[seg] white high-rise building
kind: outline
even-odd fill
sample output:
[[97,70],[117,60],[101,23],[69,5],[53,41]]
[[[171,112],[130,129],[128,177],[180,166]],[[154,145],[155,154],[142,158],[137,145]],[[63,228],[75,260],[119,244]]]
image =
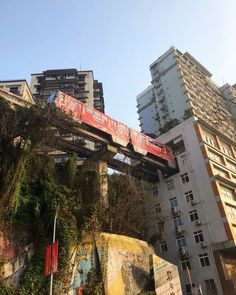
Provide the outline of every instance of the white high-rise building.
[[[203,294],[219,295],[223,294],[230,295],[236,294],[236,144],[233,120],[235,108],[235,87],[227,84],[220,88],[210,79],[211,74],[189,54],[181,54],[176,48],[171,48],[151,65],[152,77],[152,86],[137,96],[140,124],[143,132],[159,134],[158,128],[163,128],[162,133],[158,138],[161,142],[169,144],[175,152],[179,170],[172,176],[159,175],[160,180],[153,188],[153,196],[157,199],[152,204],[152,214],[150,211],[150,239],[157,250],[159,255],[173,263],[178,265],[184,294],[192,295],[190,281],[197,287],[201,287]],[[156,235],[155,229],[159,233],[164,224],[158,222],[163,219],[165,220],[162,238]]]
[[212,74],[187,52],[183,54],[177,49],[172,47],[149,66],[152,79],[152,86],[148,87],[147,89],[137,96],[137,105],[140,122],[141,130],[146,133],[151,133],[159,135],[192,115],[204,120],[222,132],[226,132],[230,137],[234,136],[234,127],[232,123],[232,116],[230,109],[234,108],[234,116],[236,115],[236,111],[234,106],[236,101],[236,91],[234,87],[227,84],[220,88],[211,78]]

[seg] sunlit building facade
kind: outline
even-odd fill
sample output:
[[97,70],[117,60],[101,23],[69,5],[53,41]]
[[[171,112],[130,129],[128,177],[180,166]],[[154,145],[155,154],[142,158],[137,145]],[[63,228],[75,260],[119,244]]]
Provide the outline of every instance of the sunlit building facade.
[[[161,142],[169,144],[174,150],[178,166],[178,172],[170,176],[159,174],[160,181],[152,189],[153,201],[150,210],[150,239],[154,245],[159,255],[177,265],[179,269],[183,292],[187,295],[191,294],[191,283],[205,294],[217,295],[224,294],[231,295],[236,294],[236,146],[234,124],[234,113],[235,87],[227,84],[219,88],[211,79],[210,73],[189,54],[182,55],[177,49],[172,48],[151,65],[151,71],[156,71],[156,75],[152,73],[152,86],[137,97],[140,122],[143,133],[161,134],[159,128],[167,127],[158,138]],[[155,240],[155,230],[159,233],[162,226],[163,234]],[[157,88],[161,93],[164,87],[164,97],[157,96]],[[164,125],[172,120],[175,120],[173,125]],[[160,105],[165,103],[165,113]],[[162,74],[158,73],[157,69],[162,70]],[[159,67],[164,63],[167,67]]]

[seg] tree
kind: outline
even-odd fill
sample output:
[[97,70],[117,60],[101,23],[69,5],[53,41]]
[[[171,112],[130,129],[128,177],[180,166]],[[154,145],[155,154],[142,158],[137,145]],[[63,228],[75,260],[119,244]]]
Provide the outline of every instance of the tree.
[[[34,242],[34,256],[27,266],[21,278],[20,286],[12,292],[16,295],[46,294],[48,279],[43,276],[44,258],[44,248],[51,240],[53,221],[57,205],[60,204],[57,227],[57,237],[60,246],[59,263],[59,271],[55,277],[56,287],[55,291],[59,294],[66,294],[70,285],[71,249],[79,243],[85,234],[98,234],[102,231],[130,236],[136,238],[145,239],[145,210],[144,205],[145,195],[143,190],[133,178],[124,174],[117,174],[109,175],[108,205],[104,207],[99,198],[99,193],[95,186],[99,179],[97,172],[85,166],[77,168],[77,154],[72,154],[67,161],[57,164],[45,153],[38,153],[43,150],[44,145],[54,144],[55,127],[63,133],[76,126],[73,121],[59,110],[49,106],[44,109],[33,107],[29,109],[18,108],[14,111],[4,101],[0,100],[0,212],[1,224],[11,228],[13,232],[8,232],[10,238],[23,245]],[[100,291],[100,282],[96,279],[98,287]],[[7,286],[3,292],[8,292]]]
[[0,217],[6,217],[17,203],[20,185],[24,174],[26,165],[39,148],[53,140],[53,135],[56,131],[51,127],[55,126],[62,131],[76,124],[74,122],[59,110],[51,106],[48,106],[44,108],[33,106],[30,108],[25,108],[19,107],[14,110],[2,99],[0,99],[0,197]]

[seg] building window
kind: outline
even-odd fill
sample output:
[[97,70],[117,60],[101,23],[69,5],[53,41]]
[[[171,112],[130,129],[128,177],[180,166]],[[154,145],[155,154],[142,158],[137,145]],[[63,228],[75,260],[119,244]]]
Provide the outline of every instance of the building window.
[[157,197],[158,195],[158,189],[157,188],[153,188],[152,191],[152,195],[153,197]]
[[85,76],[79,76],[78,79],[79,82],[85,82]]
[[177,199],[178,198],[174,197],[170,199],[169,198],[170,207],[173,208],[177,207],[178,205]]
[[155,206],[155,210],[157,214],[161,213],[161,206],[162,205],[158,204]]
[[235,201],[236,199],[235,193],[234,189],[221,185],[220,186],[220,194],[221,196],[230,200]]
[[226,161],[227,165],[229,168],[230,169],[236,172],[236,165],[230,161]]
[[232,152],[230,146],[228,144],[221,142],[221,145],[223,152],[224,153],[229,156],[232,157]]
[[229,173],[226,171],[214,165],[213,164],[214,170],[214,174],[217,175],[218,175],[224,178],[229,178]]
[[101,94],[97,92],[95,92],[94,95],[94,99],[99,100],[100,100],[101,96]]
[[194,200],[193,194],[192,191],[189,191],[185,193],[186,202],[192,202],[190,201]]
[[164,232],[165,224],[165,222],[163,221],[161,221],[157,223],[157,227],[159,232]]
[[181,175],[181,179],[183,184],[189,182],[189,178],[187,173]]
[[73,78],[74,76],[74,74],[72,73],[67,73],[67,77],[69,77]]
[[198,243],[205,241],[204,240],[204,238],[201,230],[199,231],[197,231],[192,234],[194,234],[195,242]]
[[224,164],[222,156],[219,155],[213,152],[209,151],[209,158],[212,160],[217,162],[221,164]]
[[226,210],[227,216],[233,219],[236,219],[236,207],[229,204],[225,203],[226,207]]
[[191,269],[190,261],[188,257],[185,258],[181,259],[180,261],[181,265],[181,269],[184,270],[186,270],[188,266],[188,269]]
[[216,140],[215,139],[213,135],[205,135],[205,141],[210,145],[217,148]]
[[100,107],[101,106],[101,102],[99,101],[94,101],[94,107]]
[[80,87],[79,85],[79,92],[84,92],[85,90],[85,86],[81,85]]
[[207,279],[209,280],[205,280],[206,292],[207,295],[217,295],[217,290],[216,285],[213,279]]
[[66,74],[62,74],[62,73],[58,75],[57,78],[58,79],[66,79]]
[[195,286],[193,283],[191,288],[191,285],[190,284],[186,284],[185,287],[185,292],[186,290],[185,294],[188,295],[192,295],[192,291],[191,290],[193,286],[194,287]]
[[14,94],[19,94],[19,87],[10,87],[9,93],[10,92]]
[[236,181],[236,175],[232,174],[231,173],[232,179],[235,183]]
[[199,220],[198,214],[196,209],[194,210],[193,210],[189,212],[190,220],[193,221]]
[[181,247],[185,247],[186,245],[186,241],[184,236],[182,236],[177,239],[176,240],[177,246],[179,250]]
[[182,221],[180,216],[176,216],[178,217],[173,218],[173,222],[175,229],[178,225],[182,225]]
[[170,190],[174,188],[174,184],[173,179],[168,179],[170,180],[166,180],[167,191],[168,190]]
[[233,231],[235,236],[236,236],[236,224],[232,224]]
[[165,252],[169,251],[168,250],[167,243],[166,242],[162,242],[161,244],[160,242],[160,249],[162,253]]
[[201,254],[199,255],[200,265],[203,267],[211,265],[210,264],[209,258],[207,253],[203,253],[205,254]]
[[181,155],[183,156],[180,156],[181,161],[184,166],[186,163],[186,155]]

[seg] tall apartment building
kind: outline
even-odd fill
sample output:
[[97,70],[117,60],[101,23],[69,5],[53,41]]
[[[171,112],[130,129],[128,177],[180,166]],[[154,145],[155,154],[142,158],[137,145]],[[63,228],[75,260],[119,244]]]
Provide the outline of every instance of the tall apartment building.
[[[150,220],[149,235],[155,237],[155,230],[159,231],[163,224],[160,220],[164,219],[164,232],[161,241],[154,243],[159,255],[173,263],[178,265],[184,294],[188,295],[192,294],[187,268],[189,270],[192,281],[195,286],[201,286],[203,294],[220,294],[231,295],[236,294],[236,145],[233,121],[235,114],[235,87],[227,84],[220,88],[210,79],[210,73],[189,54],[182,55],[177,49],[171,48],[151,65],[152,74],[152,85],[137,97],[139,114],[142,131],[149,133],[160,134],[158,129],[166,126],[170,129],[157,138],[162,142],[169,144],[175,152],[179,169],[177,173],[169,177],[159,175],[160,180],[153,188],[152,213],[149,214]],[[175,119],[174,124],[168,126],[169,122]],[[158,74],[158,70],[163,72]]]
[[97,80],[94,80],[93,71],[79,71],[76,69],[59,69],[57,70],[47,70],[40,73],[31,74],[31,82],[30,87],[33,94],[36,100],[46,101],[48,98],[52,90],[58,89],[97,109],[102,112],[104,112],[104,105],[103,88],[102,83]]
[[[235,104],[236,100],[236,91],[235,86],[227,84],[222,87],[217,86],[211,78],[212,74],[187,52],[183,54],[177,49],[172,47],[155,61],[150,66],[150,70],[153,84],[137,96],[137,105],[141,129],[142,131],[157,135],[192,115],[202,119],[220,131],[226,133],[230,137],[235,137],[232,119],[236,114]],[[231,112],[232,108],[235,111]]]

